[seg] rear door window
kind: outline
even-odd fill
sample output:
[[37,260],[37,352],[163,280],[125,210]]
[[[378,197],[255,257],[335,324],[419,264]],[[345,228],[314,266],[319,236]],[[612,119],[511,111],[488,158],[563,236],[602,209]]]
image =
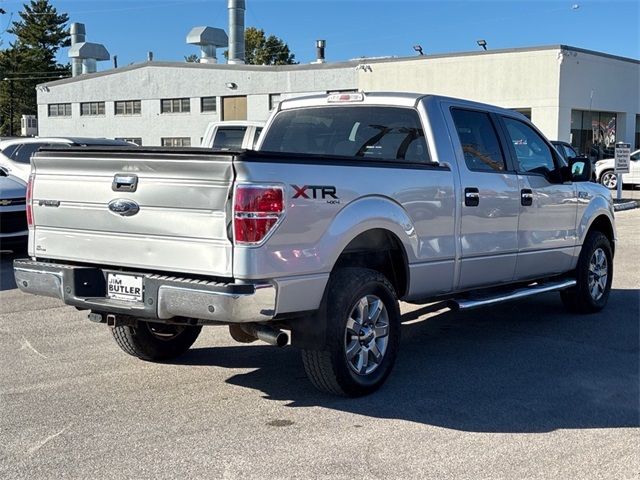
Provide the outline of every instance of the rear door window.
[[239,127],[219,127],[216,132],[212,148],[220,150],[237,150],[242,148],[243,141],[247,127]]
[[506,170],[504,157],[494,125],[488,113],[484,112],[454,108],[451,112],[464,156],[466,166],[472,171],[489,172],[500,172]]
[[393,107],[345,106],[334,106],[288,110],[281,111],[275,118],[262,144],[262,150],[266,151],[350,157],[366,160],[415,162],[420,163],[429,162],[429,155],[418,113],[414,109]]

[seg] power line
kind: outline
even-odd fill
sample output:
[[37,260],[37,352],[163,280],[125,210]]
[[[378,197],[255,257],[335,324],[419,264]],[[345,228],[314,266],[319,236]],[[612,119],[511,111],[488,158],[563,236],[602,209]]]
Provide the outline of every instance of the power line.
[[69,75],[60,75],[56,76],[50,76],[42,77],[44,76],[24,77],[5,77],[1,80],[6,81],[27,80],[38,80],[42,79],[51,80],[59,79],[68,78],[71,76]]

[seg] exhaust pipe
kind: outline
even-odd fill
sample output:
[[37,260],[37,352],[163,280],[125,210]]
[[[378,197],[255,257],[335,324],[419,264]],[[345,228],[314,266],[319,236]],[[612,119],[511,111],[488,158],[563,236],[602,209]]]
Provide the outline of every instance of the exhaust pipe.
[[238,324],[229,326],[230,333],[233,339],[242,343],[250,343],[256,340],[260,340],[277,347],[282,347],[288,344],[289,338],[288,334],[283,331],[266,325],[252,324],[236,325]]

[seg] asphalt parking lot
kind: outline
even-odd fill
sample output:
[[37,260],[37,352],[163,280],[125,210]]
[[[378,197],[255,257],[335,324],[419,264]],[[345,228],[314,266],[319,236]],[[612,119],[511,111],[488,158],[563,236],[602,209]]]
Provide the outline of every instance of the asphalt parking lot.
[[331,397],[317,392],[306,379],[297,350],[256,344],[245,346],[232,342],[225,328],[205,329],[191,352],[173,364],[146,364],[122,353],[114,343],[107,327],[87,322],[86,315],[53,299],[24,295],[14,288],[9,268],[12,255],[2,256],[0,304],[0,479],[79,478],[445,478],[637,478],[640,474],[639,384],[640,294],[640,209],[617,213],[619,241],[611,301],[603,313],[585,317],[564,312],[557,293],[468,313],[437,312],[427,314],[405,304],[401,351],[394,373],[380,392],[358,400]]

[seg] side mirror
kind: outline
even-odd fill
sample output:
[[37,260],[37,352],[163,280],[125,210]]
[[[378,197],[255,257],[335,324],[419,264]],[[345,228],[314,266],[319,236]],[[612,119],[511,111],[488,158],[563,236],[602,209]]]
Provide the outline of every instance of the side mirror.
[[593,166],[589,159],[585,157],[575,157],[568,160],[569,165],[567,168],[567,173],[562,178],[569,177],[566,179],[575,182],[586,182],[591,180],[593,173]]

